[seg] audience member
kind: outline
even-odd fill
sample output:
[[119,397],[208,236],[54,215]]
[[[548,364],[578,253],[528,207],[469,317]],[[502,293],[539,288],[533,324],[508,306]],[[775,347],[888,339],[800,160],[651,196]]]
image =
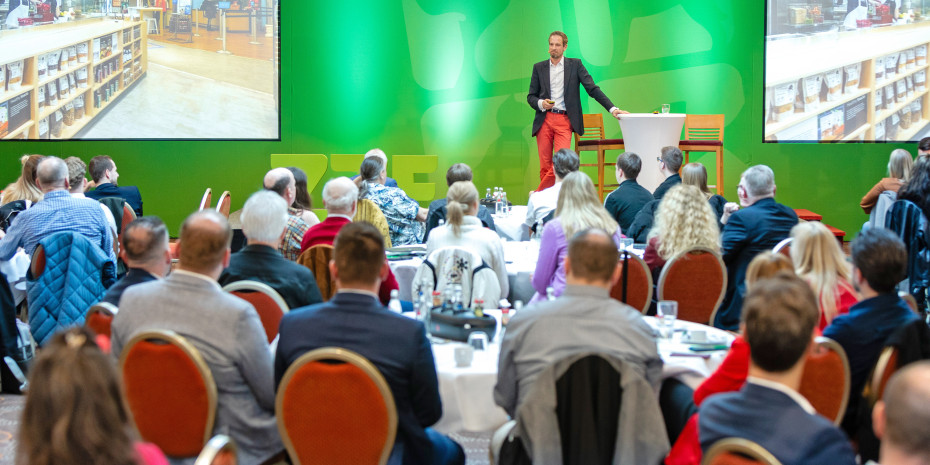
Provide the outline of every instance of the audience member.
[[[76,157],[69,157],[64,160],[68,170],[69,192],[73,198],[85,198],[85,189],[87,182],[85,177],[86,167],[83,161]],[[114,217],[109,208],[102,204],[100,205],[109,226],[115,238],[118,232]]]
[[500,299],[507,298],[509,291],[509,281],[503,249],[500,238],[498,234],[484,227],[476,215],[478,210],[479,202],[479,195],[477,189],[471,181],[457,181],[448,189],[446,206],[442,207],[447,210],[448,222],[443,226],[436,228],[427,243],[427,254],[444,247],[459,247],[471,250],[479,254],[487,266],[494,270],[498,277],[501,291]]
[[648,203],[654,200],[653,194],[636,182],[642,166],[642,161],[638,155],[632,152],[624,152],[617,158],[615,176],[619,184],[618,188],[607,196],[604,206],[617,222],[624,233],[628,231],[637,213]]
[[903,149],[896,149],[891,152],[890,159],[887,166],[889,177],[883,178],[874,186],[870,190],[860,201],[860,205],[864,212],[868,214],[875,207],[881,193],[887,191],[898,192],[902,185],[910,179],[911,172],[913,165],[913,160],[910,153]]
[[308,179],[306,173],[301,169],[297,167],[286,167],[291,172],[295,179],[295,198],[289,208],[297,210],[296,215],[301,217],[309,226],[317,225],[320,221],[317,216],[312,210],[312,202],[308,188]]
[[834,235],[820,221],[801,222],[792,228],[790,235],[793,239],[790,250],[790,255],[798,276],[807,282],[818,297],[820,316],[818,328],[821,332],[836,316],[848,313],[850,307],[859,300],[857,293],[849,282],[851,275],[851,269]]
[[745,271],[750,261],[760,252],[774,247],[779,242],[788,237],[791,229],[798,221],[797,216],[791,208],[777,203],[774,199],[776,188],[773,171],[765,165],[756,165],[743,172],[737,189],[740,205],[745,209],[737,211],[740,207],[734,203],[727,203],[721,221],[725,224],[721,238],[723,258],[727,266],[728,283],[726,296],[718,310],[714,325],[726,329],[735,329],[739,322],[745,288]]
[[679,174],[683,160],[683,155],[680,149],[674,146],[666,146],[661,149],[661,153],[658,159],[660,173],[665,179],[655,190],[653,194],[655,200],[660,200],[671,187],[682,182],[681,176]]
[[[292,261],[296,261],[300,253],[300,243],[304,235],[311,225],[306,222],[301,215],[301,211],[289,206],[288,210],[287,227],[278,249],[285,258]],[[263,187],[275,193],[285,199],[287,205],[292,205],[296,198],[296,182],[293,174],[286,168],[274,168],[264,176]]]
[[338,290],[330,301],[289,312],[282,320],[280,338],[275,357],[275,386],[279,384],[288,367],[304,353],[322,347],[339,347],[354,351],[366,358],[378,368],[390,387],[397,408],[398,424],[392,463],[419,464],[465,464],[464,452],[457,443],[427,427],[437,422],[443,413],[433,355],[423,323],[388,311],[378,302],[376,292],[389,269],[381,235],[372,225],[365,223],[349,223],[341,229],[335,240],[333,259],[329,265]]
[[531,229],[535,226],[537,232],[541,231],[544,219],[556,209],[563,180],[570,174],[579,170],[580,162],[578,155],[567,148],[558,150],[553,156],[552,160],[555,179],[554,185],[530,194],[528,201],[526,218],[524,224]]
[[577,171],[567,175],[562,182],[554,219],[548,222],[543,229],[538,258],[532,282],[536,292],[531,302],[536,302],[546,298],[548,288],[552,288],[556,297],[562,294],[566,284],[564,260],[568,252],[569,238],[579,231],[591,228],[603,229],[611,234],[617,247],[622,236],[619,226],[602,205],[591,180],[586,174]]
[[715,214],[718,223],[718,227],[722,230],[722,224],[720,221],[727,201],[723,196],[712,193],[708,187],[708,176],[706,167],[700,163],[693,162],[686,164],[681,170],[682,184],[695,186],[699,188],[703,195],[710,205]]
[[39,354],[30,372],[30,380],[19,430],[15,462],[19,464],[39,465],[78,464],[146,465],[168,465],[167,459],[157,446],[140,441],[123,398],[117,371],[111,360],[94,342],[94,335],[84,327],[73,327],[55,335]]
[[119,175],[114,161],[108,155],[100,155],[91,159],[89,165],[89,169],[95,185],[93,190],[86,193],[87,196],[93,199],[98,200],[105,197],[119,197],[124,199],[133,209],[137,217],[143,216],[143,203],[139,189],[135,186],[118,186],[117,181]]
[[910,178],[907,182],[904,183],[898,191],[897,200],[907,200],[916,204],[921,210],[926,218],[930,218],[930,157],[924,156],[919,158],[913,165]]
[[15,181],[7,186],[0,194],[0,205],[19,200],[25,200],[31,203],[36,203],[43,199],[43,193],[36,183],[37,173],[37,167],[39,163],[44,157],[41,155],[23,155],[20,159],[22,166],[22,172],[20,177]]
[[819,415],[805,398],[798,393],[807,354],[811,347],[818,317],[816,299],[811,290],[801,279],[785,274],[755,284],[747,296],[741,324],[742,334],[751,349],[749,375],[744,386],[738,392],[722,393],[705,400],[699,411],[699,434],[701,446],[704,451],[719,440],[732,437],[743,438],[757,443],[772,454],[784,465],[809,464],[856,464],[855,455],[846,436],[827,419]]
[[313,273],[306,267],[286,259],[276,249],[286,232],[288,217],[288,207],[283,198],[274,192],[264,190],[252,194],[245,203],[241,216],[242,230],[247,239],[247,245],[239,251],[231,255],[229,264],[217,280],[222,286],[236,281],[249,280],[261,282],[276,290],[291,309],[322,302],[322,297]]
[[[513,316],[508,325],[501,344],[497,383],[494,390],[494,401],[513,418],[532,387],[537,376],[549,365],[572,355],[588,352],[602,353],[630,362],[656,391],[661,381],[662,361],[658,354],[652,328],[644,321],[640,312],[610,297],[609,291],[620,275],[619,253],[613,236],[599,229],[591,228],[573,232],[565,259],[566,287],[562,296],[553,301],[535,303]],[[574,174],[565,179],[566,184],[570,183]]]
[[393,246],[416,244],[421,242],[423,227],[421,223],[425,221],[428,210],[421,207],[402,190],[395,187],[389,187],[385,185],[386,173],[380,157],[370,157],[363,161],[360,170],[360,177],[355,180],[359,190],[359,199],[366,198],[372,200],[381,210],[388,222],[391,241]]
[[[429,242],[428,241],[431,230],[439,226],[441,221],[446,221],[447,212],[446,207],[447,198],[433,200],[429,205],[423,243]],[[446,173],[447,187],[451,187],[455,182],[464,181],[471,182],[473,176],[471,168],[467,164],[461,163],[456,163],[449,168]],[[492,214],[486,206],[479,204],[478,210],[476,216],[481,222],[483,226],[494,232],[495,226]]]
[[892,232],[883,228],[870,228],[862,231],[852,243],[851,256],[853,264],[852,277],[853,284],[862,296],[862,301],[851,306],[847,314],[837,316],[824,331],[824,336],[836,341],[844,348],[850,367],[850,397],[843,423],[844,429],[851,434],[855,431],[859,400],[870,371],[875,364],[887,340],[896,329],[919,318],[897,294],[896,285],[906,276],[907,254],[904,243]]
[[200,353],[212,373],[217,386],[218,396],[213,434],[227,434],[239,445],[239,462],[254,464],[265,462],[283,450],[274,415],[275,397],[272,383],[273,371],[266,335],[255,309],[248,302],[222,291],[216,280],[230,259],[231,230],[225,218],[212,209],[191,214],[181,225],[178,266],[167,278],[134,286],[126,290],[120,302],[120,309],[112,323],[112,353],[117,358],[128,341],[139,332],[155,329],[172,330],[188,340]]
[[[370,150],[364,155],[363,160],[370,158],[375,158],[380,160],[382,165],[386,171],[388,163],[387,157],[383,150],[379,148],[375,148]],[[388,187],[392,187],[397,188],[399,187],[396,180],[393,178],[385,176],[385,180],[384,185]],[[358,173],[351,178],[354,182],[359,176]]]
[[657,214],[655,227],[651,230],[643,258],[652,271],[656,283],[659,275],[666,262],[673,257],[695,247],[704,247],[719,253],[720,247],[720,235],[713,211],[701,192],[695,186],[679,185],[671,188],[660,202]]
[[918,146],[918,157],[925,157],[930,155],[930,137],[924,137],[919,141]]
[[883,395],[883,399],[876,403],[873,413],[873,426],[876,434],[881,440],[880,461],[881,465],[925,465],[930,463],[930,361],[919,361],[906,366],[892,376],[887,385]]
[[103,253],[115,264],[116,258],[113,246],[113,237],[105,215],[101,210],[99,202],[71,197],[69,193],[68,169],[64,161],[59,158],[50,156],[42,159],[37,168],[37,182],[44,194],[44,199],[31,208],[20,213],[5,234],[0,230],[0,260],[8,260],[14,256],[18,248],[22,247],[30,256],[40,241],[46,237],[56,233],[70,231],[83,235],[92,243],[100,247]]
[[170,271],[171,263],[171,258],[167,228],[158,217],[148,216],[138,218],[130,223],[123,232],[120,256],[127,265],[128,271],[119,281],[108,289],[102,300],[118,307],[123,293],[128,288],[134,285],[163,278]]

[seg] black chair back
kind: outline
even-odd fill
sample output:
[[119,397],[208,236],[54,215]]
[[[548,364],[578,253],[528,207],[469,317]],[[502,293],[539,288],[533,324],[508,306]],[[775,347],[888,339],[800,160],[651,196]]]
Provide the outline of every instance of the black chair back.
[[562,445],[563,465],[610,465],[614,457],[622,392],[620,385],[620,375],[608,361],[598,355],[590,355],[575,362],[559,379],[556,384],[557,406],[556,411]]

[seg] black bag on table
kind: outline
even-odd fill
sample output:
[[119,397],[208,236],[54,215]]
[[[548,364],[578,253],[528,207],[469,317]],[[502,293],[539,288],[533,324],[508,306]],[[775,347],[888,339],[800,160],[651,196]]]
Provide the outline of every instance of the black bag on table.
[[496,327],[497,323],[495,318],[489,315],[478,317],[471,311],[455,314],[449,311],[444,311],[440,308],[434,308],[430,314],[429,332],[433,336],[456,341],[465,342],[468,340],[468,336],[473,332],[484,332],[488,337],[488,342],[492,341],[496,331]]

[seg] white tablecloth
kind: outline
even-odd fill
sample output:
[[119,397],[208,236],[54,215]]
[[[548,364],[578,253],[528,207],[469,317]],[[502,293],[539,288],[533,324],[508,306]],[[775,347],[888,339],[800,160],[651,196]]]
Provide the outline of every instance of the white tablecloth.
[[19,250],[9,261],[0,261],[0,270],[5,276],[11,288],[16,306],[25,298],[26,284],[25,282],[26,276],[31,260],[30,256],[26,254],[23,250]]
[[[494,430],[508,420],[506,413],[493,402],[493,388],[496,383],[499,345],[496,337],[486,352],[477,351],[470,367],[456,367],[453,350],[459,343],[437,343],[432,347],[438,373],[440,394],[443,402],[443,416],[434,427],[438,432],[449,433],[461,431],[482,432]],[[687,345],[680,342],[683,331],[676,331],[672,340],[659,339],[659,353],[665,363],[663,370],[663,378],[675,377],[694,388],[717,368],[725,356],[725,351],[696,353],[689,350]],[[723,338],[728,344],[732,342],[733,336],[722,330],[691,322],[677,321],[676,328],[705,330],[709,337]],[[657,321],[652,317],[645,317],[646,321],[655,327]]]
[[529,239],[528,234],[528,230],[524,223],[526,218],[527,206],[523,205],[512,205],[510,213],[503,215],[493,214],[496,232],[503,238],[509,241],[525,241]]

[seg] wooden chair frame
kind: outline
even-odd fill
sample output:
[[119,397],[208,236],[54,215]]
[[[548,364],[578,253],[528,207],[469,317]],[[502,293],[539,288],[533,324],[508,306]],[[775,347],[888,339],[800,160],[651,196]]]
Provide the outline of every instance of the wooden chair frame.
[[722,288],[711,313],[708,322],[704,323],[713,326],[717,313],[726,293],[728,280],[727,269],[720,254],[706,247],[695,247],[678,254],[667,261],[661,272],[657,286],[658,300],[665,300],[665,284],[667,279],[668,271],[673,263],[681,259],[688,254],[692,254],[696,252],[709,253],[715,257],[722,271]]
[[220,453],[228,451],[236,455],[238,450],[238,448],[234,440],[228,436],[224,435],[215,435],[208,441],[203,450],[198,456],[194,464],[195,465],[212,465],[213,462]]
[[726,453],[734,453],[748,457],[753,460],[760,462],[763,465],[781,465],[781,462],[772,454],[760,445],[752,441],[746,439],[733,437],[722,439],[712,444],[702,459],[702,465],[712,465],[715,458]]
[[212,201],[212,189],[207,187],[201,199],[198,211],[202,211],[206,209],[209,209]]
[[271,287],[264,283],[252,280],[243,280],[230,283],[222,287],[223,292],[232,293],[239,291],[258,292],[268,296],[275,302],[281,311],[282,317],[289,312],[289,306],[280,294]]
[[[686,114],[684,128],[684,139],[679,141],[679,148],[683,153],[683,165],[688,163],[690,152],[711,152],[716,154],[716,172],[717,180],[716,185],[707,186],[716,189],[717,195],[723,195],[724,191],[723,154],[723,149],[725,122],[725,115],[721,114],[708,115]],[[706,145],[692,142],[707,142],[709,141],[719,141],[720,145]]]
[[220,196],[217,202],[216,211],[228,219],[230,211],[231,203],[230,191],[224,191]]
[[[595,183],[599,198],[603,201],[606,187],[615,187],[619,184],[604,183],[605,167],[614,165],[614,163],[607,163],[605,159],[605,151],[610,150],[618,150],[623,151],[625,147],[622,139],[605,139],[605,131],[602,113],[596,114],[583,114],[583,121],[584,135],[574,134],[574,152],[579,155],[579,160],[583,151],[594,151],[597,155],[597,163],[581,163],[579,167],[597,167],[598,173]],[[597,141],[597,143],[580,145],[581,141]]]
[[[868,387],[867,398],[871,406],[874,406],[877,401],[882,397],[885,386],[890,375],[886,377],[885,374],[888,370],[892,361],[897,362],[897,348],[893,346],[885,346],[881,352],[868,381]],[[897,370],[897,365],[892,368],[892,373]]]
[[[150,330],[141,332],[131,338],[121,352],[119,359],[119,366],[121,377],[129,354],[134,346],[140,342],[153,340],[172,345],[179,348],[196,366],[206,386],[208,407],[208,416],[202,442],[207,445],[211,437],[215,421],[218,397],[216,384],[213,375],[198,349],[183,337],[173,331],[167,330]],[[123,397],[128,399],[126,389],[126,383],[122,382]]]
[[309,363],[322,360],[334,360],[351,364],[362,370],[372,381],[380,392],[386,408],[388,420],[388,434],[378,464],[385,465],[388,460],[393,449],[396,436],[398,419],[394,398],[389,386],[381,373],[369,360],[357,353],[348,349],[332,347],[325,347],[310,351],[302,355],[289,366],[281,381],[276,395],[275,406],[276,420],[282,441],[294,465],[301,465],[297,451],[284,423],[283,417],[284,403],[284,397],[291,380],[302,367]]
[[[644,306],[638,309],[642,314],[646,314],[650,307],[654,291],[654,285],[652,272],[644,260],[635,254],[621,250],[621,256],[619,261],[623,262],[623,254],[626,253],[629,259],[628,262],[629,266],[638,266],[642,267],[647,278],[648,282],[648,291]],[[621,281],[619,280],[614,286],[621,286]],[[627,269],[622,272],[627,274]],[[611,295],[613,292],[613,288],[612,286]],[[620,279],[622,280],[622,275]]]
[[838,411],[836,418],[829,418],[837,427],[841,424],[847,408],[851,386],[851,370],[846,352],[839,343],[829,338],[819,336],[815,339],[816,349],[824,349],[836,353],[841,359],[845,375],[842,399]]

